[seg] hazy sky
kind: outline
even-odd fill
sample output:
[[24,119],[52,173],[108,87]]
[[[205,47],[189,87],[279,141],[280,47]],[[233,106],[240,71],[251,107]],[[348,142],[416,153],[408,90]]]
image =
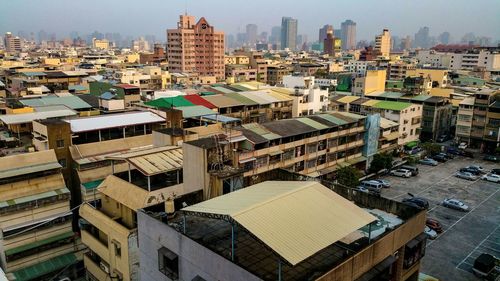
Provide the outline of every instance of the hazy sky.
[[56,32],[59,38],[67,35],[74,30],[81,34],[90,33],[96,30],[103,32],[119,32],[123,35],[141,35],[152,34],[164,42],[166,28],[175,28],[179,15],[187,9],[188,13],[198,17],[203,16],[218,29],[230,33],[244,32],[246,23],[256,23],[260,31],[269,31],[272,26],[280,25],[282,16],[289,16],[299,19],[299,34],[308,34],[309,41],[317,40],[318,29],[325,24],[332,24],[336,30],[345,19],[351,19],[357,22],[357,39],[371,39],[384,28],[389,28],[393,35],[412,35],[422,26],[429,26],[431,35],[437,35],[444,31],[449,31],[455,39],[459,39],[468,32],[491,37],[495,40],[500,39],[500,0],[311,0],[307,1],[285,0],[146,0],[139,1],[125,0],[0,0],[0,33],[11,31],[16,34],[21,30],[38,32],[41,28],[48,32]]

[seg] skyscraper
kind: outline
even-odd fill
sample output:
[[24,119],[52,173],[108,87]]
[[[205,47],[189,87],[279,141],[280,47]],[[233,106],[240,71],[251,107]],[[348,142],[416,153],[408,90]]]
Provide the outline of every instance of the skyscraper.
[[414,43],[414,47],[427,48],[429,48],[429,27],[421,27],[417,33],[415,35]]
[[445,32],[441,33],[438,37],[438,41],[443,44],[449,44],[451,40],[450,41],[451,37],[451,36],[449,32]]
[[246,40],[250,45],[254,45],[255,44],[257,40],[258,28],[256,24],[247,24],[246,27]]
[[324,53],[329,55],[333,57],[335,54],[335,50],[334,46],[335,40],[333,33],[333,30],[329,30],[331,31],[328,31],[325,39],[323,40],[324,44]]
[[374,50],[380,53],[382,56],[387,57],[390,55],[391,45],[391,37],[388,29],[384,29],[382,34],[376,36],[375,41],[375,46]]
[[297,19],[294,19],[290,17],[283,17],[282,19],[281,30],[281,49],[285,49],[288,48],[293,51],[297,50],[296,49],[297,43],[297,31],[298,23]]
[[18,37],[17,36],[13,36],[11,32],[6,32],[4,39],[4,45],[7,52],[17,52],[22,50],[21,39]]
[[341,23],[341,36],[340,36],[342,43],[342,49],[347,50],[351,50],[356,48],[356,23],[351,20],[347,20]]
[[275,26],[271,28],[271,34],[269,38],[269,42],[275,44],[280,42],[281,34],[281,27],[279,26]]
[[323,42],[327,37],[328,32],[331,32],[333,35],[333,26],[331,25],[324,25],[323,27],[319,29],[319,42]]
[[214,27],[210,25],[204,17],[200,18],[196,24],[194,16],[185,15],[181,15],[176,29],[167,29],[167,55],[170,71],[180,73],[196,73],[202,76],[215,76],[219,80],[225,79],[224,56],[224,33],[220,31],[215,31]]

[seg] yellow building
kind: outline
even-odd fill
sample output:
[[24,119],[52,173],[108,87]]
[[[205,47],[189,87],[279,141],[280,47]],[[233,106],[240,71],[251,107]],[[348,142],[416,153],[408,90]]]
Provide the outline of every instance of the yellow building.
[[70,192],[66,186],[61,171],[61,167],[53,150],[47,150],[38,152],[7,156],[0,159],[0,231],[2,235],[0,242],[0,265],[8,275],[10,280],[41,280],[45,278],[54,276],[66,267],[70,270],[77,261],[83,259],[80,251],[82,247],[72,230],[71,220],[73,216],[70,210]]
[[391,42],[391,37],[388,29],[384,29],[382,34],[376,36],[375,41],[375,46],[374,50],[380,52],[380,55],[384,57],[388,57],[390,56]]
[[359,77],[355,78],[353,90],[353,95],[363,96],[367,94],[379,92],[383,92],[385,90],[386,74],[386,70],[367,70],[365,77]]
[[446,69],[432,68],[416,68],[418,69],[408,70],[407,72],[407,76],[418,76],[426,78],[429,78],[432,82],[432,87],[435,88],[437,87],[444,88],[447,86],[448,76],[448,70]]
[[246,65],[250,63],[250,60],[248,56],[238,55],[233,55],[229,56],[225,56],[224,61],[226,66],[227,65],[236,65],[234,64]]
[[62,65],[61,64],[61,60],[58,58],[44,58],[43,60],[43,64],[54,66]]
[[95,49],[105,49],[105,50],[109,49],[110,45],[109,46],[109,41],[105,39],[100,40],[95,38],[92,39],[93,47]]
[[83,256],[87,279],[104,281],[116,278],[124,281],[139,280],[139,259],[137,229],[137,217],[136,212],[141,209],[169,201],[190,192],[184,189],[182,182],[182,149],[175,146],[163,146],[154,148],[140,149],[130,152],[119,153],[106,157],[111,162],[125,163],[128,167],[127,171],[115,173],[106,177],[99,187],[101,195],[101,204],[82,204],[79,214],[82,218],[82,227],[81,231],[82,243],[88,247],[88,252]]

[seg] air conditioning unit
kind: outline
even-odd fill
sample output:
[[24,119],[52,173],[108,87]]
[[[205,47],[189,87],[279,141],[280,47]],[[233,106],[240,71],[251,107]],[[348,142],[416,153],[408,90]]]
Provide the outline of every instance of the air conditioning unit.
[[109,267],[105,264],[102,262],[100,264],[100,268],[105,272],[108,274],[109,274]]

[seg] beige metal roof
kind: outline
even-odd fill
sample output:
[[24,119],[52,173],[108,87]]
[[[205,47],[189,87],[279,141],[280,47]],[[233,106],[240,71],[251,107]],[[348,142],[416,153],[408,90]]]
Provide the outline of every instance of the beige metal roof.
[[46,150],[37,152],[29,153],[18,154],[10,156],[0,157],[0,178],[4,178],[43,171],[48,170],[56,169],[61,167],[57,160],[54,150]]
[[183,159],[182,148],[175,146],[165,146],[163,147],[158,147],[136,151],[130,151],[126,153],[116,154],[106,157],[107,159],[120,160],[124,160],[128,162],[144,174],[144,175],[149,176],[174,170],[182,169]]
[[337,101],[344,103],[350,103],[359,99],[361,97],[357,96],[346,96],[341,98]]
[[376,220],[376,218],[354,204],[317,182],[289,181],[267,181],[182,209],[188,212],[223,215],[229,217],[245,228],[280,256],[291,264],[295,265],[348,235],[354,231]]
[[381,117],[380,120],[380,127],[384,129],[387,129],[393,127],[398,126],[398,123],[395,122],[391,120]]
[[365,102],[361,105],[366,106],[372,106],[378,103],[379,102],[381,101],[378,100],[369,100]]

